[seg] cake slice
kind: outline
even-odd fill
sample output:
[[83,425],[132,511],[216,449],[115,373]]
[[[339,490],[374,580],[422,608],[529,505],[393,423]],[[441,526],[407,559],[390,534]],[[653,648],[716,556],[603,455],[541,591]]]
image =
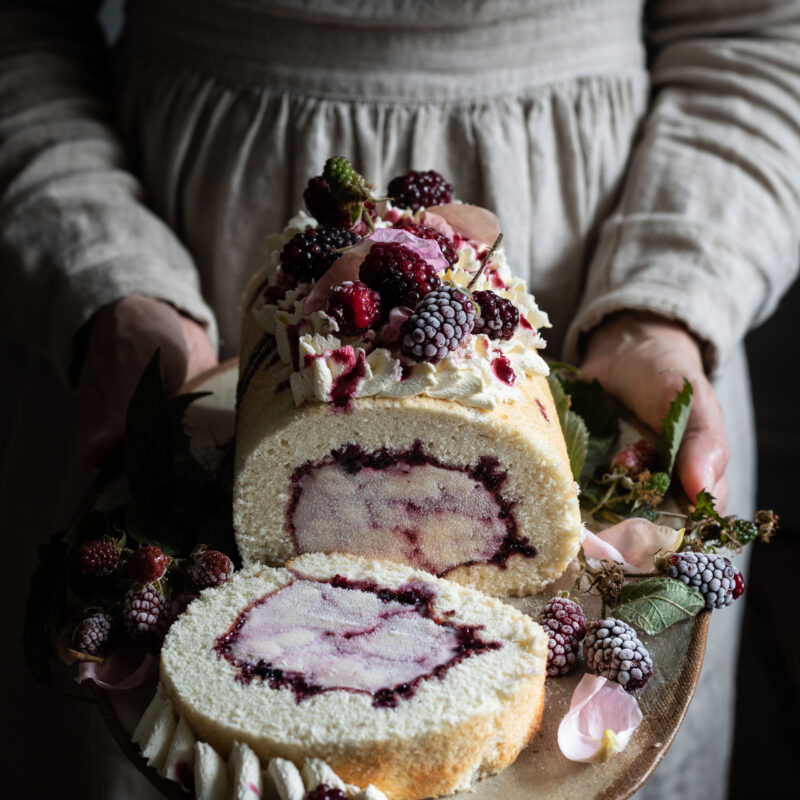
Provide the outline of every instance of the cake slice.
[[[248,286],[242,307],[233,508],[237,544],[244,563],[280,564],[305,552],[344,552],[405,563],[499,596],[531,594],[559,576],[578,550],[581,526],[576,487],[540,351],[544,344],[539,330],[549,324],[522,282],[511,275],[502,248],[490,249],[484,238],[488,211],[453,204],[414,213],[382,205],[362,238],[328,267],[312,279],[306,261],[301,272],[295,262],[331,233],[317,231],[316,222],[302,213],[270,243],[270,261]],[[438,337],[436,325],[453,337],[435,353],[424,348]],[[419,297],[415,310],[397,303],[412,303]]]
[[392,800],[412,800],[451,793],[510,764],[539,727],[543,705],[547,637],[533,620],[498,600],[407,566],[349,556],[317,554],[302,555],[283,568],[256,567],[235,575],[226,585],[204,592],[171,627],[161,655],[161,685],[170,703],[187,721],[197,737],[228,758],[236,741],[248,745],[263,763],[277,756],[301,765],[308,758],[324,759],[345,784],[374,785]]

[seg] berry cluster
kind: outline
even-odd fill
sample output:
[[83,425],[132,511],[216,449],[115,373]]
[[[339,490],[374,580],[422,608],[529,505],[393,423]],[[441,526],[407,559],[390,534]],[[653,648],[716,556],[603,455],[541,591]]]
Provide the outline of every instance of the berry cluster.
[[424,360],[434,364],[456,350],[460,344],[473,330],[475,322],[475,310],[471,299],[463,292],[452,286],[444,286],[429,293],[418,303],[414,313],[407,319],[402,328],[401,352],[416,361]]
[[[199,550],[175,567],[175,562],[156,545],[143,545],[132,551],[110,537],[86,541],[75,550],[73,566],[79,576],[92,579],[105,578],[115,575],[128,587],[120,606],[110,610],[87,608],[73,629],[71,639],[73,648],[79,652],[92,656],[100,655],[108,649],[115,631],[121,626],[131,640],[149,644],[160,642],[167,630],[170,620],[170,606],[167,580],[177,569],[187,589],[195,591],[222,584],[229,579],[233,571],[233,564],[229,558],[217,550]],[[117,616],[123,625],[117,625]]]
[[403,175],[393,178],[388,185],[388,194],[397,205],[416,211],[421,208],[450,203],[453,198],[453,186],[445,180],[443,176],[434,170],[422,171],[411,170]]
[[415,308],[421,299],[442,284],[435,268],[407,246],[395,243],[376,243],[371,248],[360,267],[359,276],[361,280],[380,295],[381,303],[385,313],[397,306]]
[[743,575],[728,559],[722,556],[691,552],[682,552],[668,555],[663,560],[662,571],[669,577],[677,579],[699,591],[705,600],[707,609],[721,608],[730,605],[744,593],[745,585]]
[[508,299],[501,297],[491,290],[473,292],[472,296],[479,309],[479,313],[475,325],[475,333],[487,335],[490,339],[510,341],[518,327],[520,316],[519,311]]
[[281,254],[281,268],[283,272],[298,281],[306,282],[318,280],[330,267],[339,256],[338,250],[352,245],[359,239],[356,234],[344,227],[321,227],[308,229],[295,235],[284,247]]
[[583,646],[584,659],[590,671],[617,682],[629,692],[633,692],[645,686],[653,672],[653,665],[649,654],[632,627],[619,619],[610,617],[605,619],[593,621],[588,627]]

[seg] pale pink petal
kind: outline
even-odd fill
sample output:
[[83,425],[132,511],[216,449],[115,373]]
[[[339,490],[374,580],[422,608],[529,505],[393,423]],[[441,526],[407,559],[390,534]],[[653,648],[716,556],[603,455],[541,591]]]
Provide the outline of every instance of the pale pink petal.
[[634,731],[642,721],[642,713],[635,698],[620,685],[603,677],[588,674],[583,676],[573,693],[569,711],[561,721],[558,731],[558,742],[560,750],[570,760],[584,762],[604,760],[623,749],[628,743]]
[[429,210],[422,213],[421,224],[432,228],[452,240],[455,239],[455,232],[450,224],[440,215]]
[[638,573],[653,571],[655,556],[660,552],[672,552],[680,546],[682,531],[666,526],[661,526],[640,518],[630,518],[596,534],[587,531],[583,544],[584,554],[592,567],[597,565],[591,562],[605,559],[622,563],[627,572]]
[[158,659],[153,653],[145,651],[133,645],[121,646],[102,662],[81,662],[78,668],[77,683],[92,679],[101,688],[112,691],[128,690],[156,681],[158,673]]
[[449,265],[436,241],[423,239],[403,229],[387,228],[378,228],[370,236],[360,240],[334,262],[332,266],[314,285],[304,305],[304,313],[308,314],[326,308],[330,291],[333,286],[346,281],[355,281],[359,279],[360,265],[375,242],[399,243],[407,246],[439,271],[446,269]]
[[389,314],[389,319],[387,323],[380,332],[380,344],[390,344],[394,342],[399,338],[402,325],[413,313],[413,309],[403,306],[399,306],[392,309]]
[[457,232],[466,239],[479,241],[489,245],[493,244],[500,232],[500,226],[498,218],[490,211],[481,207],[462,203],[454,203],[431,207],[430,211],[443,219]]

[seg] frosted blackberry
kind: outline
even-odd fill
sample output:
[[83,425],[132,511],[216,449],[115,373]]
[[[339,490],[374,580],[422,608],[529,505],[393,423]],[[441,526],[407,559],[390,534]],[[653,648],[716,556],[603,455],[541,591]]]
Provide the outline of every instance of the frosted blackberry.
[[90,655],[96,655],[104,649],[110,639],[113,627],[113,619],[110,615],[103,612],[98,611],[83,618],[76,626],[72,634],[72,647],[78,651]]
[[335,199],[343,204],[362,202],[370,197],[365,179],[357,172],[348,159],[341,157],[332,157],[327,160],[323,170],[323,177]]
[[359,275],[361,281],[379,294],[383,311],[387,314],[393,307],[404,306],[414,309],[423,297],[442,284],[435,268],[407,246],[397,243],[375,243],[371,248],[361,265]]
[[548,637],[548,648],[546,674],[550,677],[558,677],[568,674],[573,668],[577,662],[577,656],[580,645],[574,637],[555,632],[545,626]]
[[718,555],[689,552],[669,554],[664,560],[663,572],[668,576],[680,580],[687,585],[698,589],[705,599],[707,609],[721,608],[729,605],[744,591],[744,582],[740,572],[727,558]]
[[586,621],[584,613],[579,604],[567,598],[556,597],[547,602],[540,616],[540,623],[554,631],[574,637],[578,642],[584,638],[586,631]]
[[361,281],[346,281],[333,287],[328,299],[327,313],[336,320],[341,334],[345,336],[356,336],[365,333],[380,317],[381,299],[378,293]]
[[320,176],[310,178],[303,194],[304,201],[309,211],[323,227],[349,228],[351,224],[350,216],[347,210],[337,201],[324,178]]
[[147,585],[139,588],[133,588],[126,593],[123,603],[123,620],[127,632],[131,639],[142,642],[156,642],[161,640],[166,632],[168,612],[168,605],[164,596],[155,586]]
[[85,575],[97,577],[104,577],[112,574],[119,563],[121,550],[117,542],[109,537],[88,541],[82,544],[75,553],[74,562],[79,572]]
[[296,234],[284,247],[281,254],[281,268],[286,274],[299,281],[306,282],[318,280],[330,267],[340,254],[333,251],[355,244],[359,237],[345,228],[329,228],[321,227]]
[[222,552],[214,550],[206,550],[194,554],[188,559],[186,570],[188,576],[196,589],[202,589],[223,584],[230,578],[234,570],[233,564],[230,558]]
[[420,208],[450,203],[453,197],[453,186],[439,173],[433,170],[423,171],[411,170],[403,175],[393,178],[390,182],[388,188],[388,194],[397,205],[416,211]]
[[407,356],[418,361],[425,361],[436,363],[457,349],[459,345],[473,330],[475,318],[475,310],[471,299],[463,292],[451,286],[444,286],[439,289],[431,292],[420,301],[414,312],[403,325],[401,332],[402,337],[401,350]]
[[479,313],[475,322],[475,333],[487,335],[490,339],[501,340],[508,340],[512,338],[519,325],[520,316],[519,311],[510,300],[502,297],[490,290],[473,292],[472,296],[479,308]]
[[617,682],[630,693],[643,687],[652,675],[652,661],[648,652],[637,636],[633,628],[622,621],[614,618],[607,618],[602,620],[594,620],[588,627],[583,646],[584,659],[590,671]]
[[395,227],[406,230],[419,238],[436,241],[437,242],[444,257],[448,262],[453,267],[459,260],[459,255],[455,245],[449,237],[433,228],[429,226],[417,224],[411,221],[406,217],[396,223]]

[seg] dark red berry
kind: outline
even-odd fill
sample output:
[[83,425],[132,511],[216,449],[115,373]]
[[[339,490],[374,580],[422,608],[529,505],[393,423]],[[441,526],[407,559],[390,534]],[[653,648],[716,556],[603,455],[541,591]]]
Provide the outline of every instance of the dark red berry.
[[401,351],[407,356],[417,361],[425,361],[436,363],[457,349],[459,345],[473,329],[475,317],[475,310],[471,299],[463,292],[452,286],[444,286],[427,294],[418,304],[414,313],[404,323],[401,329]]
[[164,575],[169,565],[169,558],[157,545],[145,545],[132,553],[127,564],[127,574],[132,581],[137,584],[147,584],[160,580]]
[[131,639],[143,642],[158,641],[164,636],[167,626],[169,609],[164,595],[153,585],[147,585],[142,587],[130,589],[125,596],[123,603],[123,619],[127,632]]
[[733,577],[733,582],[734,584],[732,594],[734,600],[739,598],[744,592],[745,588],[745,582],[742,573],[736,570]]
[[385,313],[397,306],[415,307],[424,296],[442,284],[435,268],[407,246],[396,243],[375,243],[371,248],[360,268],[359,278],[380,295],[382,308]]
[[633,692],[642,688],[652,676],[653,668],[652,659],[632,627],[619,619],[609,617],[602,620],[595,620],[589,624],[583,646],[583,655],[588,669],[592,672],[619,683],[627,692]]
[[103,577],[112,574],[118,565],[120,556],[120,548],[116,541],[108,537],[100,539],[87,541],[78,548],[75,554],[75,565],[79,572],[87,576]]
[[586,621],[584,613],[580,605],[574,601],[563,597],[553,597],[545,606],[540,616],[540,622],[553,630],[574,637],[578,642],[584,638],[586,631]]
[[113,619],[110,615],[103,612],[97,611],[86,616],[77,624],[72,633],[72,647],[78,651],[90,655],[96,655],[104,649],[110,640],[113,627]]
[[490,290],[473,292],[472,296],[479,308],[479,313],[476,319],[474,333],[483,334],[491,339],[500,340],[510,340],[518,328],[520,316],[519,311],[510,300],[502,297]]
[[347,800],[347,795],[340,789],[324,784],[320,784],[315,788],[307,792],[302,800]]
[[416,211],[420,208],[450,203],[453,197],[453,186],[445,180],[441,174],[433,170],[423,171],[411,170],[403,175],[393,178],[390,182],[388,188],[388,194],[397,205]]
[[646,469],[651,470],[656,468],[659,463],[659,456],[653,446],[646,440],[642,439],[621,449],[612,459],[610,464],[612,471],[620,471],[633,477],[637,475]]
[[450,265],[453,266],[458,262],[459,254],[452,240],[444,234],[429,226],[416,224],[408,218],[403,218],[396,223],[395,227],[405,230],[418,237],[429,240],[433,240],[438,243],[443,255]]
[[303,197],[309,211],[322,226],[348,228],[351,224],[350,216],[347,210],[337,201],[325,180],[321,175],[310,179],[304,192]]
[[206,550],[193,554],[189,559],[187,565],[187,574],[196,589],[202,589],[223,584],[230,578],[234,570],[233,564],[230,558],[222,552],[214,550]]
[[296,280],[305,282],[317,280],[327,271],[340,254],[335,251],[353,244],[358,240],[358,235],[344,228],[321,228],[312,228],[297,234],[284,246],[281,255],[281,269]]
[[336,320],[341,334],[345,336],[356,336],[364,333],[379,319],[381,306],[381,299],[378,293],[361,281],[346,281],[333,287],[329,296],[327,313]]

